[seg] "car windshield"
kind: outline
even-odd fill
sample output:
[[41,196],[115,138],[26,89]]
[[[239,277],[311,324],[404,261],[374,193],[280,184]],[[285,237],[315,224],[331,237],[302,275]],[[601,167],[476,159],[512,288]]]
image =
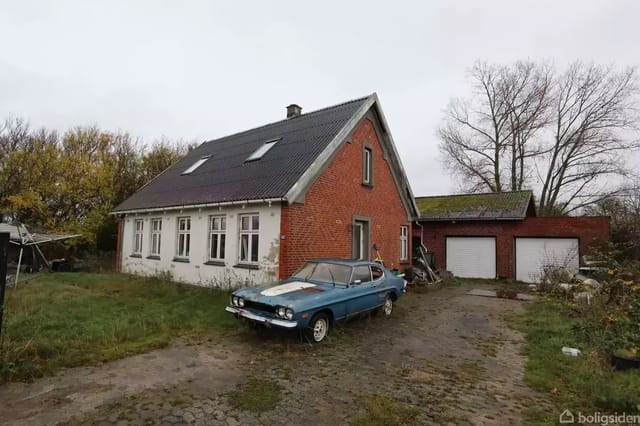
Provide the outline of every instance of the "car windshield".
[[307,262],[292,276],[295,278],[305,280],[314,280],[343,285],[347,285],[349,279],[351,274],[351,267],[344,265],[330,263],[316,262]]

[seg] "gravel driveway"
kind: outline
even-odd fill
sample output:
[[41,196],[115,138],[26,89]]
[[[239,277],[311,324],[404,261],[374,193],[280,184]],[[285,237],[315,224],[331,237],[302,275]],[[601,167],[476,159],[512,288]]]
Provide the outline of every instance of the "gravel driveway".
[[[70,369],[55,377],[46,378],[30,384],[13,383],[0,387],[0,423],[5,424],[209,424],[215,425],[302,424],[334,425],[371,423],[376,408],[395,410],[405,424],[521,424],[523,409],[546,407],[545,396],[533,391],[522,382],[526,357],[522,355],[524,336],[504,325],[503,315],[523,310],[523,302],[464,295],[466,287],[448,286],[441,289],[422,293],[407,293],[396,305],[392,318],[363,318],[334,329],[325,342],[316,346],[302,342],[297,333],[244,329],[229,336],[215,337],[205,344],[190,346],[183,344],[99,366]],[[280,400],[270,410],[258,413],[237,408],[234,393],[255,382],[275,384]]]

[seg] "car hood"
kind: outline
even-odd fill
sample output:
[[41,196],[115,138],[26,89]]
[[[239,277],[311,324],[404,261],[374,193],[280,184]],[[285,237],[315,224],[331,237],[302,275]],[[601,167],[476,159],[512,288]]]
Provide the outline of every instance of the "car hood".
[[234,292],[234,295],[243,297],[245,300],[249,300],[261,303],[291,307],[295,307],[315,300],[327,298],[328,294],[337,290],[339,286],[328,285],[323,283],[295,280],[288,280],[283,282],[273,283],[261,286],[245,288]]

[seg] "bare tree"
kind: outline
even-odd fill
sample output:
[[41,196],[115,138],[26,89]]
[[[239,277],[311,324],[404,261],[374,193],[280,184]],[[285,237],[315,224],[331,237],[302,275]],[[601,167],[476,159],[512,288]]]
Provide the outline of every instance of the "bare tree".
[[636,68],[621,71],[593,64],[574,63],[561,75],[555,76],[551,66],[529,62],[517,62],[509,67],[477,63],[470,73],[475,93],[468,101],[456,100],[451,103],[444,124],[439,130],[441,153],[447,167],[461,178],[467,192],[519,190],[529,187],[540,189],[539,210],[540,215],[568,214],[626,189],[627,185],[612,184],[610,177],[627,178],[632,174],[625,166],[627,153],[640,147],[640,142],[634,137],[638,121],[637,100],[638,90]]
[[29,122],[21,118],[9,117],[0,124],[0,158],[4,158],[14,151],[27,148],[29,144],[29,139],[31,139],[31,132]]
[[640,260],[640,181],[636,181],[629,189],[616,195],[605,198],[591,205],[587,206],[584,210],[587,215],[602,215],[610,217],[611,234],[611,241],[616,246],[612,253],[619,260],[626,260],[631,259]]
[[477,62],[470,73],[474,86],[475,97],[471,100],[454,100],[448,110],[448,122],[438,130],[441,139],[440,150],[452,171],[461,177],[467,190],[473,191],[486,190],[498,192],[502,190],[501,167],[500,160],[506,144],[504,129],[507,124],[507,106],[501,93],[500,67]]
[[555,88],[554,99],[553,142],[540,164],[544,171],[541,176],[542,188],[539,201],[540,213],[546,215],[557,213],[566,214],[594,203],[615,194],[620,189],[615,189],[604,179],[614,176],[625,177],[629,174],[625,167],[624,155],[640,146],[637,139],[630,137],[638,119],[636,106],[637,84],[637,74],[634,67],[618,72],[612,68],[591,64],[574,63],[559,79]]
[[466,191],[484,191],[522,190],[529,174],[528,159],[540,153],[542,149],[532,144],[533,137],[546,124],[549,105],[549,93],[551,81],[551,67],[530,62],[518,62],[509,67],[477,63],[469,74],[474,84],[474,96],[468,100],[454,100],[448,109],[446,124],[439,129],[441,155],[447,166],[463,180]]
[[544,151],[544,147],[534,141],[536,134],[547,125],[549,118],[548,112],[551,105],[550,93],[552,81],[552,68],[546,64],[538,65],[532,62],[517,62],[512,68],[506,70],[503,79],[503,92],[507,106],[507,110],[511,139],[508,144],[511,186],[511,191],[522,190],[529,179],[529,159],[539,156]]

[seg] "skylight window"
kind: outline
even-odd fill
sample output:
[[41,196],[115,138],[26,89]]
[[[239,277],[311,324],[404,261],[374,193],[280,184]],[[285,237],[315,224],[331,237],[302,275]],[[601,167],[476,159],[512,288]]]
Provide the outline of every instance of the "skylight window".
[[246,162],[255,161],[261,159],[276,143],[280,140],[279,138],[277,139],[270,140],[266,142],[250,155],[245,161]]
[[204,156],[199,159],[192,165],[183,172],[182,175],[187,175],[192,173],[208,160],[211,156],[209,154],[208,156]]

